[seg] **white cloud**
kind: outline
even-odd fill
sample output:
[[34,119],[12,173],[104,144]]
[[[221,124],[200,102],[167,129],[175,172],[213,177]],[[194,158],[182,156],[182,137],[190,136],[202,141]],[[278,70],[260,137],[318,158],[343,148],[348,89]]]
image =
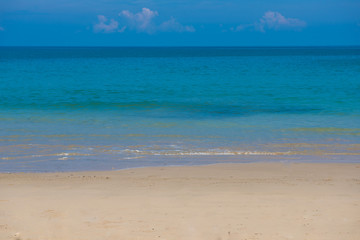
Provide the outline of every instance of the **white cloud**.
[[241,31],[247,28],[252,27],[255,25],[253,24],[241,24],[243,25],[238,25],[238,26],[234,28],[235,27],[231,27],[230,30],[236,32]]
[[257,31],[265,32],[270,29],[273,30],[300,30],[305,27],[306,27],[306,22],[302,20],[295,18],[288,18],[284,17],[281,13],[272,11],[268,11],[256,22],[252,24],[248,24],[240,25],[235,28],[232,28],[232,31],[241,31],[247,28],[252,28]]
[[156,31],[156,27],[152,20],[153,20],[154,17],[158,16],[158,12],[157,11],[153,11],[147,8],[142,8],[142,11],[135,14],[127,10],[122,11],[119,15],[120,17],[124,17],[126,19],[127,23],[131,29],[135,29],[139,32],[143,32],[152,33]]
[[192,26],[185,26],[179,23],[175,18],[171,17],[171,19],[162,23],[158,28],[159,30],[164,31],[182,32],[195,32],[195,28]]
[[98,17],[99,23],[95,24],[94,27],[94,31],[96,32],[100,32],[109,33],[117,31],[119,32],[123,32],[125,29],[124,27],[120,29],[118,29],[118,22],[113,19],[110,20],[107,24],[108,20],[105,16],[101,15],[98,15]]
[[176,19],[172,17],[167,21],[158,24],[153,20],[159,15],[157,11],[153,11],[147,8],[143,8],[139,13],[133,13],[127,10],[121,11],[118,15],[121,19],[124,24],[120,29],[119,26],[119,22],[112,19],[109,21],[105,16],[101,15],[98,16],[99,23],[94,25],[94,31],[108,33],[117,31],[118,32],[123,32],[127,29],[132,30],[139,32],[144,32],[150,34],[160,31],[163,32],[195,32],[195,28],[193,26],[183,25],[176,20]]
[[268,29],[280,30],[278,29],[293,29],[298,30],[302,28],[306,27],[306,22],[302,20],[294,18],[287,18],[278,12],[269,11],[264,14],[264,16],[256,23],[255,24],[255,29],[264,32],[265,32],[266,27]]

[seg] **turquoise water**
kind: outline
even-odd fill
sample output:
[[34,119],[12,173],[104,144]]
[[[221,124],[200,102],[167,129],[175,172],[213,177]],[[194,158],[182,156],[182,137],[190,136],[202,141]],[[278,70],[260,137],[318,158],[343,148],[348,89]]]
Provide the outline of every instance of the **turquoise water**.
[[44,171],[101,170],[148,166],[203,164],[223,162],[292,161],[360,162],[360,47],[293,48],[111,48],[19,47],[1,47],[0,55],[0,171]]

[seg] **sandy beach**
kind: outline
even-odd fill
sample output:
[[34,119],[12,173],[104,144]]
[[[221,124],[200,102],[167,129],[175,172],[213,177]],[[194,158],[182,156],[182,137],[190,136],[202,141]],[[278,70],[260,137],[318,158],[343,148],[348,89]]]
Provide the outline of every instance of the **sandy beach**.
[[167,239],[171,240],[230,239],[278,239],[355,240],[360,239],[360,164],[311,164],[256,163],[252,164],[224,164],[205,166],[144,168],[102,172],[44,173],[0,173],[0,239],[33,240],[70,240]]

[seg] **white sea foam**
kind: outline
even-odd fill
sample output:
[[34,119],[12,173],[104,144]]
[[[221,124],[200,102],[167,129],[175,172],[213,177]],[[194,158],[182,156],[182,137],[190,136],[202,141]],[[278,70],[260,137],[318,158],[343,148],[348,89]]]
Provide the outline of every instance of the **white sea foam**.
[[175,155],[184,156],[225,156],[246,155],[263,155],[261,156],[268,155],[289,155],[293,154],[289,151],[285,152],[275,152],[253,151],[230,151],[232,150],[224,151],[216,151],[212,150],[206,151],[183,151],[179,150],[165,151],[147,151],[135,150],[125,149],[124,152],[129,153],[133,153],[143,155],[154,155],[173,156],[177,156]]
[[67,153],[58,153],[60,154],[56,154],[56,156],[69,156],[71,154]]

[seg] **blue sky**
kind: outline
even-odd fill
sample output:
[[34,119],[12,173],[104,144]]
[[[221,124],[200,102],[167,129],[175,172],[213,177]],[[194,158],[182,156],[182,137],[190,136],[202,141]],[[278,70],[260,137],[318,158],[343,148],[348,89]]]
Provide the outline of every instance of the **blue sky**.
[[235,0],[176,0],[170,1],[160,0],[29,0],[0,0],[0,45],[7,46],[11,45],[30,46],[295,46],[360,45],[360,0],[253,0],[249,1]]

